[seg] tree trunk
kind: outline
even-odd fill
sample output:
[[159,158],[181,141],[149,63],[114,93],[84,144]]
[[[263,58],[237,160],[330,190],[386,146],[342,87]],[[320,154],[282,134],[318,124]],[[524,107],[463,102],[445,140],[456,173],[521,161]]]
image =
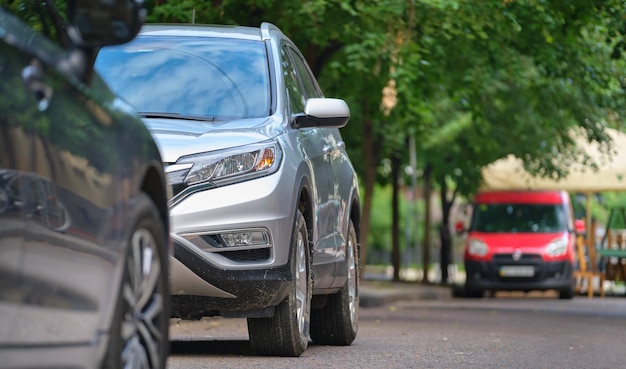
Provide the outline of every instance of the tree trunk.
[[400,246],[399,237],[400,233],[399,220],[399,190],[400,168],[400,159],[398,154],[394,154],[391,161],[392,193],[392,247],[391,258],[393,270],[393,281],[400,281]]
[[451,237],[448,226],[449,222],[448,218],[449,216],[449,206],[447,206],[447,186],[444,181],[440,186],[440,193],[442,208],[442,222],[439,227],[440,241],[441,246],[440,249],[440,260],[441,282],[443,284],[447,284],[449,279],[448,271],[448,267],[451,262]]
[[455,189],[450,198],[449,197],[449,193],[445,177],[440,180],[440,194],[442,210],[442,222],[439,229],[441,246],[440,253],[441,281],[442,284],[449,284],[448,266],[453,263],[452,256],[452,239],[450,231],[450,212],[458,191],[458,185]]
[[430,164],[427,164],[425,168],[423,177],[424,179],[424,200],[425,204],[424,219],[424,229],[423,252],[423,283],[429,283],[428,273],[429,271],[430,257],[431,235],[431,225],[432,221],[431,216],[432,178],[431,180],[432,172],[432,168]]
[[361,265],[365,266],[367,262],[368,250],[368,245],[367,241],[370,227],[370,215],[372,204],[373,194],[376,177],[376,164],[373,131],[373,122],[370,116],[363,120],[363,155],[365,162],[364,179],[364,188],[362,192],[363,201],[362,208],[362,213],[360,225],[360,240],[361,250],[360,257]]

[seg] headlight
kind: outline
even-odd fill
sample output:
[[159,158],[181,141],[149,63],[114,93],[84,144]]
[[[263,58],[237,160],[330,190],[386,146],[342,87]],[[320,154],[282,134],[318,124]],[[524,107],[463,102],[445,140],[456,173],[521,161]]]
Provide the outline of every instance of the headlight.
[[468,252],[470,255],[479,256],[485,256],[488,252],[488,247],[486,243],[480,240],[476,239],[470,239],[468,242]]
[[566,254],[568,246],[568,245],[567,241],[565,237],[562,237],[555,239],[549,243],[546,247],[546,254],[553,257],[560,256]]
[[215,185],[223,185],[247,180],[267,175],[276,172],[279,168],[282,157],[282,150],[276,141],[267,141],[261,143],[189,156],[182,158],[176,163],[180,165],[191,165],[190,169],[184,176],[183,183],[187,186],[210,182]]

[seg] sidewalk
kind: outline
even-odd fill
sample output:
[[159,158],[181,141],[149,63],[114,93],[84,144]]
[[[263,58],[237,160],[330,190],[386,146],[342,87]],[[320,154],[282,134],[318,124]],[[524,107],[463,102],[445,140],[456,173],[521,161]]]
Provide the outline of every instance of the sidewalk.
[[[372,307],[395,302],[396,301],[417,299],[424,300],[449,299],[453,297],[453,285],[443,285],[439,283],[441,279],[439,268],[435,265],[429,272],[428,279],[430,283],[423,283],[423,274],[421,270],[406,268],[402,268],[399,273],[401,281],[392,281],[393,269],[391,266],[378,266],[366,265],[362,271],[359,294],[361,307]],[[459,272],[456,266],[449,267],[449,277],[455,284],[460,284],[465,278],[464,273]]]
[[[395,282],[387,275],[378,273],[366,272],[361,279],[359,288],[360,307],[364,308],[380,306],[386,304],[391,304],[398,301],[415,300],[439,300],[456,298],[464,296],[463,284],[458,281],[453,285],[442,285],[435,282],[427,283],[423,283],[419,281],[404,281]],[[622,285],[615,285],[615,283],[606,281],[604,286],[607,299],[612,297],[623,298],[626,296],[626,288]],[[577,296],[580,297],[586,297],[586,292]],[[546,293],[539,291],[533,291],[530,293]]]
[[374,307],[399,301],[416,299],[425,300],[447,299],[452,298],[452,287],[432,284],[424,284],[420,282],[397,282],[365,279],[360,281],[360,288],[359,293],[360,303],[360,307]]

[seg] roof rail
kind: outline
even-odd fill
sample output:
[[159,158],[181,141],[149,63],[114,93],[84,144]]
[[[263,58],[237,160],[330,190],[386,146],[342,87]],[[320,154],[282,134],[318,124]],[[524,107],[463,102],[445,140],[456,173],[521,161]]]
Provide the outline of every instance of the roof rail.
[[262,22],[260,26],[262,40],[267,40],[271,38],[270,31],[272,30],[281,32],[280,31],[276,26],[268,22]]

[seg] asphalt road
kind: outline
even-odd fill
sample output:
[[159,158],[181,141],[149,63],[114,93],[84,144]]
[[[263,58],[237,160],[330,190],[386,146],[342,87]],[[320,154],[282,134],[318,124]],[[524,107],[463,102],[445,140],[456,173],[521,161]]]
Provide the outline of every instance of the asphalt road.
[[368,285],[362,290],[365,300],[378,297],[377,302],[361,308],[359,334],[354,343],[347,347],[317,346],[312,343],[300,358],[257,357],[249,348],[245,319],[210,318],[195,322],[172,322],[172,352],[168,364],[170,369],[219,368],[464,368],[624,368],[626,335],[626,297],[595,298],[577,297],[572,300],[560,300],[552,293],[498,293],[495,297],[482,299],[464,299],[452,298],[450,292],[438,287],[418,288],[402,285],[394,289]]

